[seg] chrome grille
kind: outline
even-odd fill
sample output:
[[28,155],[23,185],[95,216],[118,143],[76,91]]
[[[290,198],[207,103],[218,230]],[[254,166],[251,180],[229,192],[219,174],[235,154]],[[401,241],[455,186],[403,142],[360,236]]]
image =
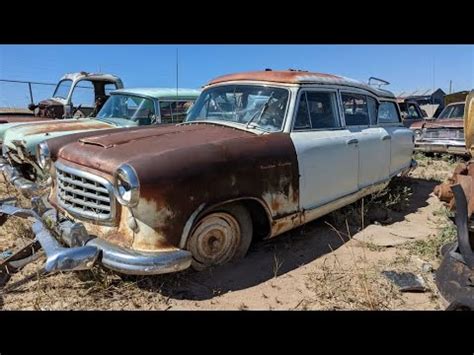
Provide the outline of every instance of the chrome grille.
[[71,214],[90,219],[100,221],[112,221],[115,209],[115,199],[113,193],[113,187],[106,179],[65,165],[60,163],[56,163],[56,179],[58,204]]
[[464,133],[462,129],[427,129],[423,134],[423,138],[430,139],[460,139],[460,140],[464,139]]

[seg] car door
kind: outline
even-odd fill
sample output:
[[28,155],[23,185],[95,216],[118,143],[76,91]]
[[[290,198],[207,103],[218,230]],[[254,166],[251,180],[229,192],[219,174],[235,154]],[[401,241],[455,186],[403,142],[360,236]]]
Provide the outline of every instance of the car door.
[[391,136],[385,129],[376,125],[377,101],[371,96],[361,92],[341,91],[341,102],[345,124],[347,128],[358,142],[359,154],[358,188],[361,189],[371,185],[388,179],[390,166],[390,142]]
[[398,173],[403,169],[409,166],[411,162],[411,158],[414,146],[414,132],[402,125],[399,111],[395,102],[391,101],[381,101],[378,110],[378,125],[388,132],[391,138],[390,141],[390,177]]
[[297,103],[290,136],[294,144],[297,154],[300,178],[300,187],[299,192],[301,209],[308,210],[318,207],[344,196],[355,192],[358,188],[358,147],[352,133],[342,127],[338,102],[337,90],[301,89],[298,94]]

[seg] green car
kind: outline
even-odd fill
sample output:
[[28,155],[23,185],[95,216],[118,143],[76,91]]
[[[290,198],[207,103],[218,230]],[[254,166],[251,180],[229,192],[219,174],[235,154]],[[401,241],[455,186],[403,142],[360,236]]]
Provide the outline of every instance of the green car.
[[78,134],[98,130],[149,125],[178,123],[184,120],[187,112],[199,95],[200,91],[192,89],[139,88],[141,89],[121,89],[113,91],[95,118],[79,118],[21,123],[8,123],[0,126],[0,141],[2,152],[0,160],[0,169],[6,181],[12,184],[25,195],[30,195],[40,187],[47,180],[48,176],[44,174],[40,163],[36,159],[36,150],[40,143],[51,138],[74,134],[71,139],[78,139]]

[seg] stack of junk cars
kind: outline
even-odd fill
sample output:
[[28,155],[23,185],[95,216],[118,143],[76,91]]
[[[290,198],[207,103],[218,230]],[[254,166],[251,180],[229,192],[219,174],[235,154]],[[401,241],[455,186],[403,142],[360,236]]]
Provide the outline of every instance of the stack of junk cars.
[[[146,275],[175,272],[192,267],[197,270],[234,261],[245,256],[253,240],[274,237],[385,188],[393,177],[406,173],[417,165],[413,158],[414,131],[404,126],[397,100],[391,92],[354,80],[334,75],[295,70],[264,70],[226,75],[211,80],[200,91],[179,89],[124,89],[116,76],[84,73],[67,75],[60,81],[52,99],[37,105],[34,121],[7,119],[0,129],[2,151],[1,170],[6,182],[31,199],[31,208],[21,208],[13,198],[0,201],[0,224],[11,217],[30,218],[35,237],[29,245],[11,251],[10,256],[0,262],[0,278],[4,285],[12,274],[28,263],[40,249],[47,256],[41,271],[47,273],[88,269],[97,264],[120,273]],[[98,107],[73,106],[71,91],[84,80],[92,81]]]

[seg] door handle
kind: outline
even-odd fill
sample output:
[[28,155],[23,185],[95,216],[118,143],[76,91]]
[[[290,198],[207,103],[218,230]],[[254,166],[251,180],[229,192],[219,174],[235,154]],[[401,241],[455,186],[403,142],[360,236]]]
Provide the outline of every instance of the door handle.
[[387,136],[384,136],[380,139],[383,141],[387,140],[391,140],[391,136],[389,135],[385,135]]
[[352,138],[354,139],[350,139],[346,141],[347,146],[348,145],[357,144],[359,142],[358,139]]

